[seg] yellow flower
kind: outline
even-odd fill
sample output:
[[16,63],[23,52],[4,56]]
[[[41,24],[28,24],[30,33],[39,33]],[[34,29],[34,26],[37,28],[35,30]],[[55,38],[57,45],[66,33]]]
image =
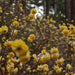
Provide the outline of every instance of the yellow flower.
[[52,50],[50,52],[53,54],[58,52],[58,49],[54,47],[50,49]]
[[46,50],[44,50],[40,51],[44,54],[46,53]]
[[23,64],[30,60],[30,55],[29,48],[25,43],[24,41],[20,39],[21,40],[17,40],[13,41],[11,48],[12,48],[12,49],[16,54],[19,58],[20,62]]
[[43,67],[43,71],[45,72],[49,71],[48,65],[46,64],[44,64]]
[[63,35],[67,36],[69,34],[69,30],[65,29],[64,29],[62,33],[63,33]]
[[24,56],[20,56],[19,58],[21,63],[24,64],[28,61],[30,60],[30,52],[26,52],[28,53]]
[[52,54],[52,59],[58,59],[59,57],[59,53],[54,53],[56,54]]
[[61,32],[62,31],[65,29],[68,29],[67,26],[59,26]]
[[19,7],[21,7],[22,9],[23,5],[22,2],[21,4],[20,2]]
[[63,17],[63,14],[61,14],[61,17]]
[[33,41],[29,36],[27,40],[28,42],[32,42]]
[[59,73],[57,74],[61,73],[62,69],[63,68],[60,68],[56,70],[56,73]]
[[6,26],[2,26],[0,29],[1,34],[6,34],[8,31],[8,27]]
[[48,70],[50,69],[46,67],[42,70],[44,70],[44,72],[50,71]]
[[6,58],[2,58],[2,61],[6,60],[4,59]]
[[13,26],[18,27],[19,26],[19,22],[18,21],[14,21],[13,24]]
[[3,36],[2,41],[5,41],[6,39],[6,37],[4,37]]
[[41,53],[40,55],[39,53],[40,57],[39,63],[41,63],[48,62],[50,59],[51,58],[49,53],[47,51],[45,54]]
[[71,25],[68,27],[70,28],[70,32],[71,34],[75,34],[75,26]]
[[14,56],[15,56],[13,52],[10,52],[9,55],[12,59]]
[[31,13],[35,15],[37,12],[37,10],[33,8],[31,11]]
[[35,69],[33,69],[33,72],[37,72],[37,70]]
[[10,14],[13,14],[13,12],[10,12]]
[[13,42],[11,41],[6,41],[4,44],[5,47],[10,48]]
[[15,58],[11,58],[11,62],[12,62],[15,63],[13,62],[19,63],[19,59]]
[[18,68],[15,68],[14,71],[14,73],[17,73],[18,72]]
[[38,66],[37,70],[40,71],[43,69],[43,65],[38,65]]
[[7,69],[8,73],[12,73],[14,70],[13,71],[14,67],[14,63],[10,62],[7,62]]
[[56,71],[58,68],[59,70],[59,66],[58,65],[54,65],[53,69]]
[[18,39],[14,41],[13,42],[11,47],[13,51],[20,54],[25,53],[29,50],[28,46],[26,45],[24,41],[20,39],[19,41]]
[[33,14],[29,14],[28,19],[32,21],[35,17]]
[[72,68],[71,64],[67,64],[66,68],[69,70],[72,70]]
[[52,75],[53,73],[53,71],[49,71],[48,75]]
[[56,64],[60,66],[63,65],[64,59],[62,58],[58,59],[57,58]]
[[32,33],[29,37],[33,40],[35,40],[35,35],[33,34]]
[[2,67],[2,70],[5,71],[5,69],[6,68]]

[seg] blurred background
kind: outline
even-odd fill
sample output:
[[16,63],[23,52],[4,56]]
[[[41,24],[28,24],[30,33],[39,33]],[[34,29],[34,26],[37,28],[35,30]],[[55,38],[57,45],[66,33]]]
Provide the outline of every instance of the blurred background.
[[[27,10],[29,10],[33,8],[36,8],[38,12],[36,15],[37,16],[42,16],[44,14],[47,16],[45,17],[50,16],[54,16],[52,17],[59,16],[61,13],[63,16],[63,18],[67,18],[69,20],[73,20],[71,19],[75,20],[75,0],[21,0],[21,1],[25,7],[27,4],[28,6]],[[20,0],[0,0],[1,1],[5,2],[3,1],[7,2],[11,2],[9,3],[14,6],[16,4],[14,3]],[[1,3],[1,2],[0,1],[0,3]]]

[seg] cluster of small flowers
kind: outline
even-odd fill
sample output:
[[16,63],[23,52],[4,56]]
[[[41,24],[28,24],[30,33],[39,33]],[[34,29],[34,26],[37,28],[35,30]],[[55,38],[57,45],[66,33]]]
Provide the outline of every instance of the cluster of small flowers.
[[61,32],[62,30],[63,35],[67,36],[70,35],[75,34],[75,26],[74,26],[70,24],[67,24],[70,26],[68,27],[64,24],[65,25],[60,25],[59,27]]
[[27,62],[30,58],[30,54],[28,46],[26,45],[24,41],[20,39],[19,41],[18,39],[14,41],[7,41],[4,43],[5,47],[9,48],[10,46],[12,49],[16,54],[19,58],[21,63],[23,64]]
[[51,58],[50,53],[49,54],[46,50],[46,47],[43,47],[43,49],[40,54],[39,53],[37,57],[36,54],[33,54],[34,62],[38,62],[38,60],[40,64],[41,63],[48,62],[50,59]]
[[[44,72],[44,75],[47,75],[49,73],[48,75],[57,75],[56,74],[56,73],[61,75],[61,72],[64,75],[64,71],[65,73],[65,75],[70,75],[72,69],[72,65],[70,64],[72,59],[71,56],[71,48],[68,44],[69,42],[71,42],[72,48],[72,52],[75,53],[75,26],[69,23],[67,23],[67,24],[62,21],[62,22],[63,23],[59,24],[59,28],[58,30],[57,24],[58,24],[56,20],[55,20],[51,17],[47,16],[47,19],[39,17],[36,18],[35,22],[31,22],[35,19],[35,13],[36,15],[37,11],[35,8],[31,9],[31,13],[27,16],[27,14],[25,14],[24,6],[20,1],[22,0],[19,0],[15,2],[16,6],[14,8],[17,10],[15,11],[16,10],[11,11],[12,10],[12,8],[11,4],[10,10],[11,9],[9,12],[5,11],[4,10],[6,9],[1,6],[0,9],[0,24],[4,24],[0,27],[0,38],[1,36],[0,43],[0,55],[1,53],[0,60],[0,70],[2,69],[4,73],[8,72],[8,75],[11,75],[13,72],[14,74],[17,73],[19,71],[20,73],[24,72],[23,73],[27,72],[26,73],[25,75],[27,75],[28,72],[34,72],[30,74],[34,74],[35,72],[39,73],[38,71]],[[72,57],[75,58],[75,54],[74,53]],[[70,41],[70,36],[73,39]],[[75,73],[72,73],[72,75],[75,75]],[[64,14],[61,14],[61,18],[63,15]],[[58,14],[56,17],[58,18]],[[20,34],[17,36],[15,35]],[[40,48],[44,47],[43,48],[43,49]],[[13,5],[14,7],[14,3]],[[9,19],[10,17],[10,21]],[[30,59],[31,57],[31,61]],[[4,15],[1,15],[2,14]],[[66,20],[67,22],[67,19]],[[73,20],[72,21],[73,23]],[[20,71],[21,70],[23,71]],[[50,69],[50,72],[49,71]]]
[[42,65],[38,65],[37,70],[38,71],[44,71],[44,75],[46,75],[49,70],[48,65],[46,64]]
[[53,69],[57,72],[56,73],[60,74],[61,73],[63,68],[58,66],[59,65],[54,65]]
[[15,56],[13,52],[10,52],[7,56],[8,59],[6,67],[8,72],[8,75],[10,75],[12,73],[17,73],[18,72],[18,68],[14,66],[16,65],[13,63],[18,63],[20,61],[17,59],[13,57]]
[[58,59],[59,57],[59,52],[57,48],[53,47],[53,49],[52,47],[50,51],[51,53],[52,59]]
[[31,22],[34,18],[35,20],[35,15],[37,12],[37,10],[35,8],[31,10],[31,14],[29,14],[28,18]]
[[35,36],[36,35],[32,34],[28,37],[27,41],[29,42],[33,42],[34,39],[35,41]]

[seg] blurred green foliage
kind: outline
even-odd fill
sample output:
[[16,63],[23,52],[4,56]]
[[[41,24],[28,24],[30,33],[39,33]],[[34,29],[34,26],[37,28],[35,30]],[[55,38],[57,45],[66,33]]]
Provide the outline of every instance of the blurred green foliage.
[[65,8],[65,5],[64,0],[56,0],[56,2],[58,13],[60,10],[62,14],[63,13],[64,15],[65,11],[64,13]]

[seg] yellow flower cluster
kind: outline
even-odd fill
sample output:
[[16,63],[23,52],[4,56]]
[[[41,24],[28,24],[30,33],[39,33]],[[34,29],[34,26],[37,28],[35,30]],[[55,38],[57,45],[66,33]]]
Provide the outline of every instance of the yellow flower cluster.
[[14,73],[14,74],[18,72],[18,69],[20,69],[21,71],[22,67],[22,63],[21,63],[17,65],[19,67],[15,67],[15,63],[19,63],[19,58],[18,60],[15,56],[14,58],[15,54],[13,52],[9,52],[11,53],[8,53],[7,57],[8,59],[6,67],[9,75],[12,73]]
[[75,26],[71,25],[69,26],[70,30],[70,34],[75,34]]
[[4,46],[8,48],[10,48],[13,42],[14,41],[7,41],[9,40],[5,41]]
[[68,28],[65,24],[65,22],[63,25],[59,25],[60,31],[62,31],[63,35],[68,36],[66,35],[72,34],[70,35],[75,34],[75,26],[71,24],[66,24],[70,26]]
[[[17,75],[15,74],[21,73],[25,75],[28,75],[30,71],[31,73],[29,74],[39,74],[38,70],[39,71],[41,71],[40,73],[43,75],[63,75],[75,75],[75,73],[70,71],[72,71],[72,65],[67,63],[71,63],[74,64],[70,61],[73,60],[75,57],[75,27],[72,23],[75,21],[73,19],[72,21],[68,20],[69,19],[60,20],[60,22],[58,22],[59,17],[63,18],[63,14],[58,14],[52,18],[53,17],[47,16],[44,13],[41,17],[37,16],[35,20],[35,18],[37,11],[35,8],[31,9],[29,16],[26,10],[28,8],[29,4],[27,4],[28,0],[23,0],[26,4],[27,5],[23,4],[21,0],[18,0],[18,1],[14,3],[12,2],[13,5],[11,5],[10,4],[10,0],[4,0],[2,4],[0,3],[1,4],[0,9],[0,22],[2,25],[0,28],[0,69],[5,73],[3,74],[8,73],[8,75],[13,75],[11,74]],[[9,10],[7,11],[6,7],[5,9],[3,5],[3,4],[7,5]],[[47,18],[45,19],[44,17],[46,16]],[[59,23],[59,29],[58,27],[57,23],[58,25]],[[26,44],[25,41],[22,40],[26,40]],[[40,14],[42,13],[40,12],[39,12]],[[69,21],[71,22],[67,23]],[[40,48],[44,47],[43,48],[43,49]],[[66,21],[66,23],[64,22],[65,21]],[[10,7],[8,6],[10,5]],[[72,49],[72,53],[71,51]],[[60,58],[59,56],[60,54]],[[31,57],[31,61],[30,59]],[[50,68],[50,72],[49,70]],[[58,20],[55,20],[56,19]],[[7,35],[4,35],[5,34]],[[53,47],[54,46],[56,47]],[[34,73],[35,72],[37,73]]]
[[52,47],[50,51],[51,53],[52,54],[59,52],[58,51],[58,49],[54,47],[53,48]]
[[28,18],[31,22],[35,17],[36,12],[37,14],[37,10],[33,8],[31,11],[31,14],[29,14]]
[[38,71],[42,71],[43,69],[44,72],[48,72],[49,70],[48,65],[46,64],[42,65],[38,65],[37,70]]
[[51,57],[49,53],[47,52],[45,48],[43,48],[43,49],[39,55],[38,56],[40,60],[39,59],[39,63],[49,62],[47,61],[49,61]]
[[[55,24],[57,22],[52,18],[51,17],[50,22],[51,22]],[[47,16],[47,18],[48,18],[48,17]]]
[[18,71],[18,68],[16,67],[15,69],[15,64],[10,60],[8,60],[6,68],[7,68],[8,74],[15,73],[19,72]]
[[0,31],[1,34],[6,34],[8,31],[8,27],[6,26],[1,26]]
[[64,25],[60,26],[59,25],[60,31],[63,31],[64,29],[68,29],[67,26],[62,26]]
[[69,34],[69,30],[68,29],[66,25],[65,27],[65,24],[61,26],[59,26],[61,32],[62,30],[63,35],[67,36]]
[[31,11],[31,13],[35,15],[37,12],[37,11],[34,7]]
[[56,64],[59,66],[63,65],[64,59],[62,58],[58,59],[57,58]]
[[53,69],[57,72],[55,73],[59,73],[57,74],[61,73],[63,68],[58,66],[59,65],[54,65]]
[[59,52],[57,48],[53,47],[52,49],[51,47],[50,53],[51,51],[52,56],[51,54],[52,58],[53,59],[58,59],[59,57]]
[[7,63],[7,69],[8,73],[12,73],[14,69],[14,63],[13,63],[9,61]]
[[21,63],[23,64],[27,62],[27,60],[28,62],[30,58],[30,54],[28,46],[26,45],[24,41],[20,39],[21,40],[17,40],[13,41],[11,48],[12,48],[12,49],[16,54],[19,58]]
[[23,6],[22,2],[21,4],[20,2],[19,7],[22,8]]
[[18,70],[17,66],[15,69],[15,64],[13,63],[18,63],[19,61],[19,60],[14,58],[14,56],[15,56],[13,52],[10,52],[7,56],[8,59],[6,67],[8,72],[8,74],[15,73],[19,72],[18,71]]
[[67,36],[69,34],[69,30],[68,29],[64,29],[62,33],[63,33],[63,35]]
[[67,64],[66,67],[68,70],[72,70],[72,68],[71,64]]
[[31,22],[35,17],[35,15],[33,14],[29,14],[28,18]]
[[32,34],[28,37],[27,41],[29,42],[33,42],[34,39],[35,41],[35,36],[36,35]]
[[7,58],[11,59],[12,58],[15,56],[13,52],[10,52],[7,56]]
[[13,24],[14,27],[18,27],[19,26],[19,22],[18,21],[14,21]]
[[33,54],[33,56],[34,62],[38,62],[38,60],[40,64],[41,63],[48,62],[50,59],[51,58],[49,53],[47,52],[45,47],[43,47],[43,49],[40,54],[39,53],[37,57],[36,54]]

